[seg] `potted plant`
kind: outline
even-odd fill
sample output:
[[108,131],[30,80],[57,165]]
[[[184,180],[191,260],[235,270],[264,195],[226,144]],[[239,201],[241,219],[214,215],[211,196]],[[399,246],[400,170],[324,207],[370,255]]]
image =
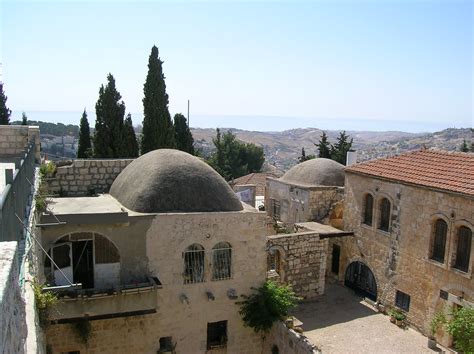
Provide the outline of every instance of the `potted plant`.
[[435,335],[438,330],[446,321],[446,320],[445,316],[443,312],[437,312],[432,319],[430,325],[430,334],[428,337],[428,348],[435,350],[437,347],[437,341],[436,343]]
[[396,311],[392,309],[388,310],[388,313],[390,320],[391,323],[395,323],[396,322],[395,315]]
[[404,319],[405,321],[406,316],[402,312],[395,310],[393,312],[393,317],[395,318],[395,322],[397,326],[401,327],[403,324]]

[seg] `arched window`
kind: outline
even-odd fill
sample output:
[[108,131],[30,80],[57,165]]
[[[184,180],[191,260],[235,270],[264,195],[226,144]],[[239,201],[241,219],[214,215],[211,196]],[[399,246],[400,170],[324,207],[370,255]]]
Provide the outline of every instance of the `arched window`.
[[214,246],[212,250],[213,269],[212,276],[212,280],[223,280],[231,278],[231,245],[225,242],[221,242]]
[[277,345],[273,345],[271,349],[271,354],[279,354],[279,349]]
[[390,201],[386,198],[383,198],[380,203],[380,216],[379,229],[383,231],[389,231],[390,223],[390,213],[391,205]]
[[365,198],[365,202],[364,215],[363,223],[370,226],[372,225],[373,213],[373,197],[371,194],[367,194]]
[[201,245],[197,244],[193,244],[187,248],[184,253],[184,283],[186,284],[199,283],[204,281],[204,274],[205,254],[204,249]]
[[270,249],[268,253],[267,260],[267,270],[270,272],[276,272],[278,275],[280,272],[280,251],[276,249]]
[[458,228],[457,239],[457,249],[456,254],[455,263],[454,267],[464,272],[468,272],[469,266],[471,249],[472,231],[468,227],[462,226]]
[[445,253],[445,249],[447,233],[447,223],[441,219],[437,219],[434,225],[434,230],[432,248],[431,259],[444,264]]

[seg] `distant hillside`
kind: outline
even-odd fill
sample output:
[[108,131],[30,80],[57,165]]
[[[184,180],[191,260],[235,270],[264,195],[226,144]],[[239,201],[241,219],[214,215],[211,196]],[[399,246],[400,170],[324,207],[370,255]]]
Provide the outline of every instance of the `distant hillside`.
[[[469,143],[472,139],[472,129],[447,129],[440,132],[418,134],[393,131],[381,132],[359,131],[346,131],[354,139],[353,148],[358,151],[358,160],[363,161],[379,157],[396,154],[402,152],[417,149],[423,146],[441,148],[447,150],[457,150],[465,138]],[[263,146],[267,162],[280,170],[284,171],[296,164],[302,148],[304,147],[307,154],[318,153],[314,144],[318,142],[323,130],[313,128],[288,130],[280,132],[264,132],[248,131],[229,128],[221,131],[231,130],[239,140]],[[202,148],[205,154],[213,150],[212,138],[216,135],[215,129],[205,129],[191,128],[197,147]],[[334,142],[339,134],[339,131],[326,131],[330,142]]]
[[[61,123],[52,123],[40,121],[34,121],[28,120],[28,125],[32,125],[39,126],[41,134],[45,135],[62,136],[71,136],[78,137],[79,131],[79,126],[75,125],[65,125]],[[21,125],[22,121],[15,121],[10,124],[15,125]]]

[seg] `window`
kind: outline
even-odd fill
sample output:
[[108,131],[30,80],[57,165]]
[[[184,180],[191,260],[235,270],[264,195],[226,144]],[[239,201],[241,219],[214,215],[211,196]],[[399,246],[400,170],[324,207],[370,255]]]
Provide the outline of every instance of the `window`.
[[434,230],[434,236],[432,250],[431,259],[444,264],[445,250],[446,241],[447,233],[447,224],[443,219],[439,219],[435,221]]
[[216,348],[221,348],[226,346],[227,342],[227,321],[221,321],[217,322],[207,323],[207,348],[208,350]]
[[204,281],[204,261],[205,257],[204,252],[204,248],[198,244],[194,244],[189,246],[184,253],[184,283],[186,284],[199,283]]
[[380,230],[388,232],[389,231],[390,221],[390,212],[391,206],[390,202],[387,198],[383,198],[380,203],[380,219],[379,228]]
[[278,220],[280,219],[280,202],[276,200],[272,199],[272,216]]
[[231,247],[228,243],[222,242],[214,246],[212,250],[213,267],[212,280],[223,280],[231,278]]
[[160,347],[159,348],[158,353],[165,352],[170,352],[174,350],[175,346],[174,346],[172,341],[172,337],[171,336],[169,337],[162,337],[159,339],[159,343]]
[[468,228],[464,226],[460,226],[458,230],[457,239],[457,248],[455,262],[455,268],[464,272],[468,272],[469,268],[470,255],[471,251],[471,247],[472,231]]
[[280,254],[279,250],[275,249],[270,249],[270,250],[267,257],[267,271],[271,271],[275,272],[279,274],[280,272]]
[[279,349],[277,345],[273,345],[271,349],[271,354],[279,354]]
[[396,296],[395,303],[397,307],[403,310],[408,311],[409,311],[410,301],[410,297],[409,295],[398,290],[396,292]]
[[370,226],[372,225],[373,213],[373,196],[369,194],[367,194],[365,198],[365,202],[364,217],[363,223]]

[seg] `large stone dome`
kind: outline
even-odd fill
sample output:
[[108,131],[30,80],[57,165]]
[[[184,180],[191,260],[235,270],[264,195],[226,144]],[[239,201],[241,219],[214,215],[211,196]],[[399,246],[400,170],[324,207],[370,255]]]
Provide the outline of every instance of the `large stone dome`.
[[282,181],[293,184],[304,185],[340,186],[344,186],[344,165],[330,159],[322,158],[315,158],[296,165],[286,172],[281,178]]
[[187,153],[177,150],[161,149],[152,151],[138,158],[127,166],[117,177],[110,188],[110,194],[126,207],[134,211],[146,213],[185,212],[207,212],[238,211],[243,209],[241,202],[226,182],[215,170],[199,159]]

